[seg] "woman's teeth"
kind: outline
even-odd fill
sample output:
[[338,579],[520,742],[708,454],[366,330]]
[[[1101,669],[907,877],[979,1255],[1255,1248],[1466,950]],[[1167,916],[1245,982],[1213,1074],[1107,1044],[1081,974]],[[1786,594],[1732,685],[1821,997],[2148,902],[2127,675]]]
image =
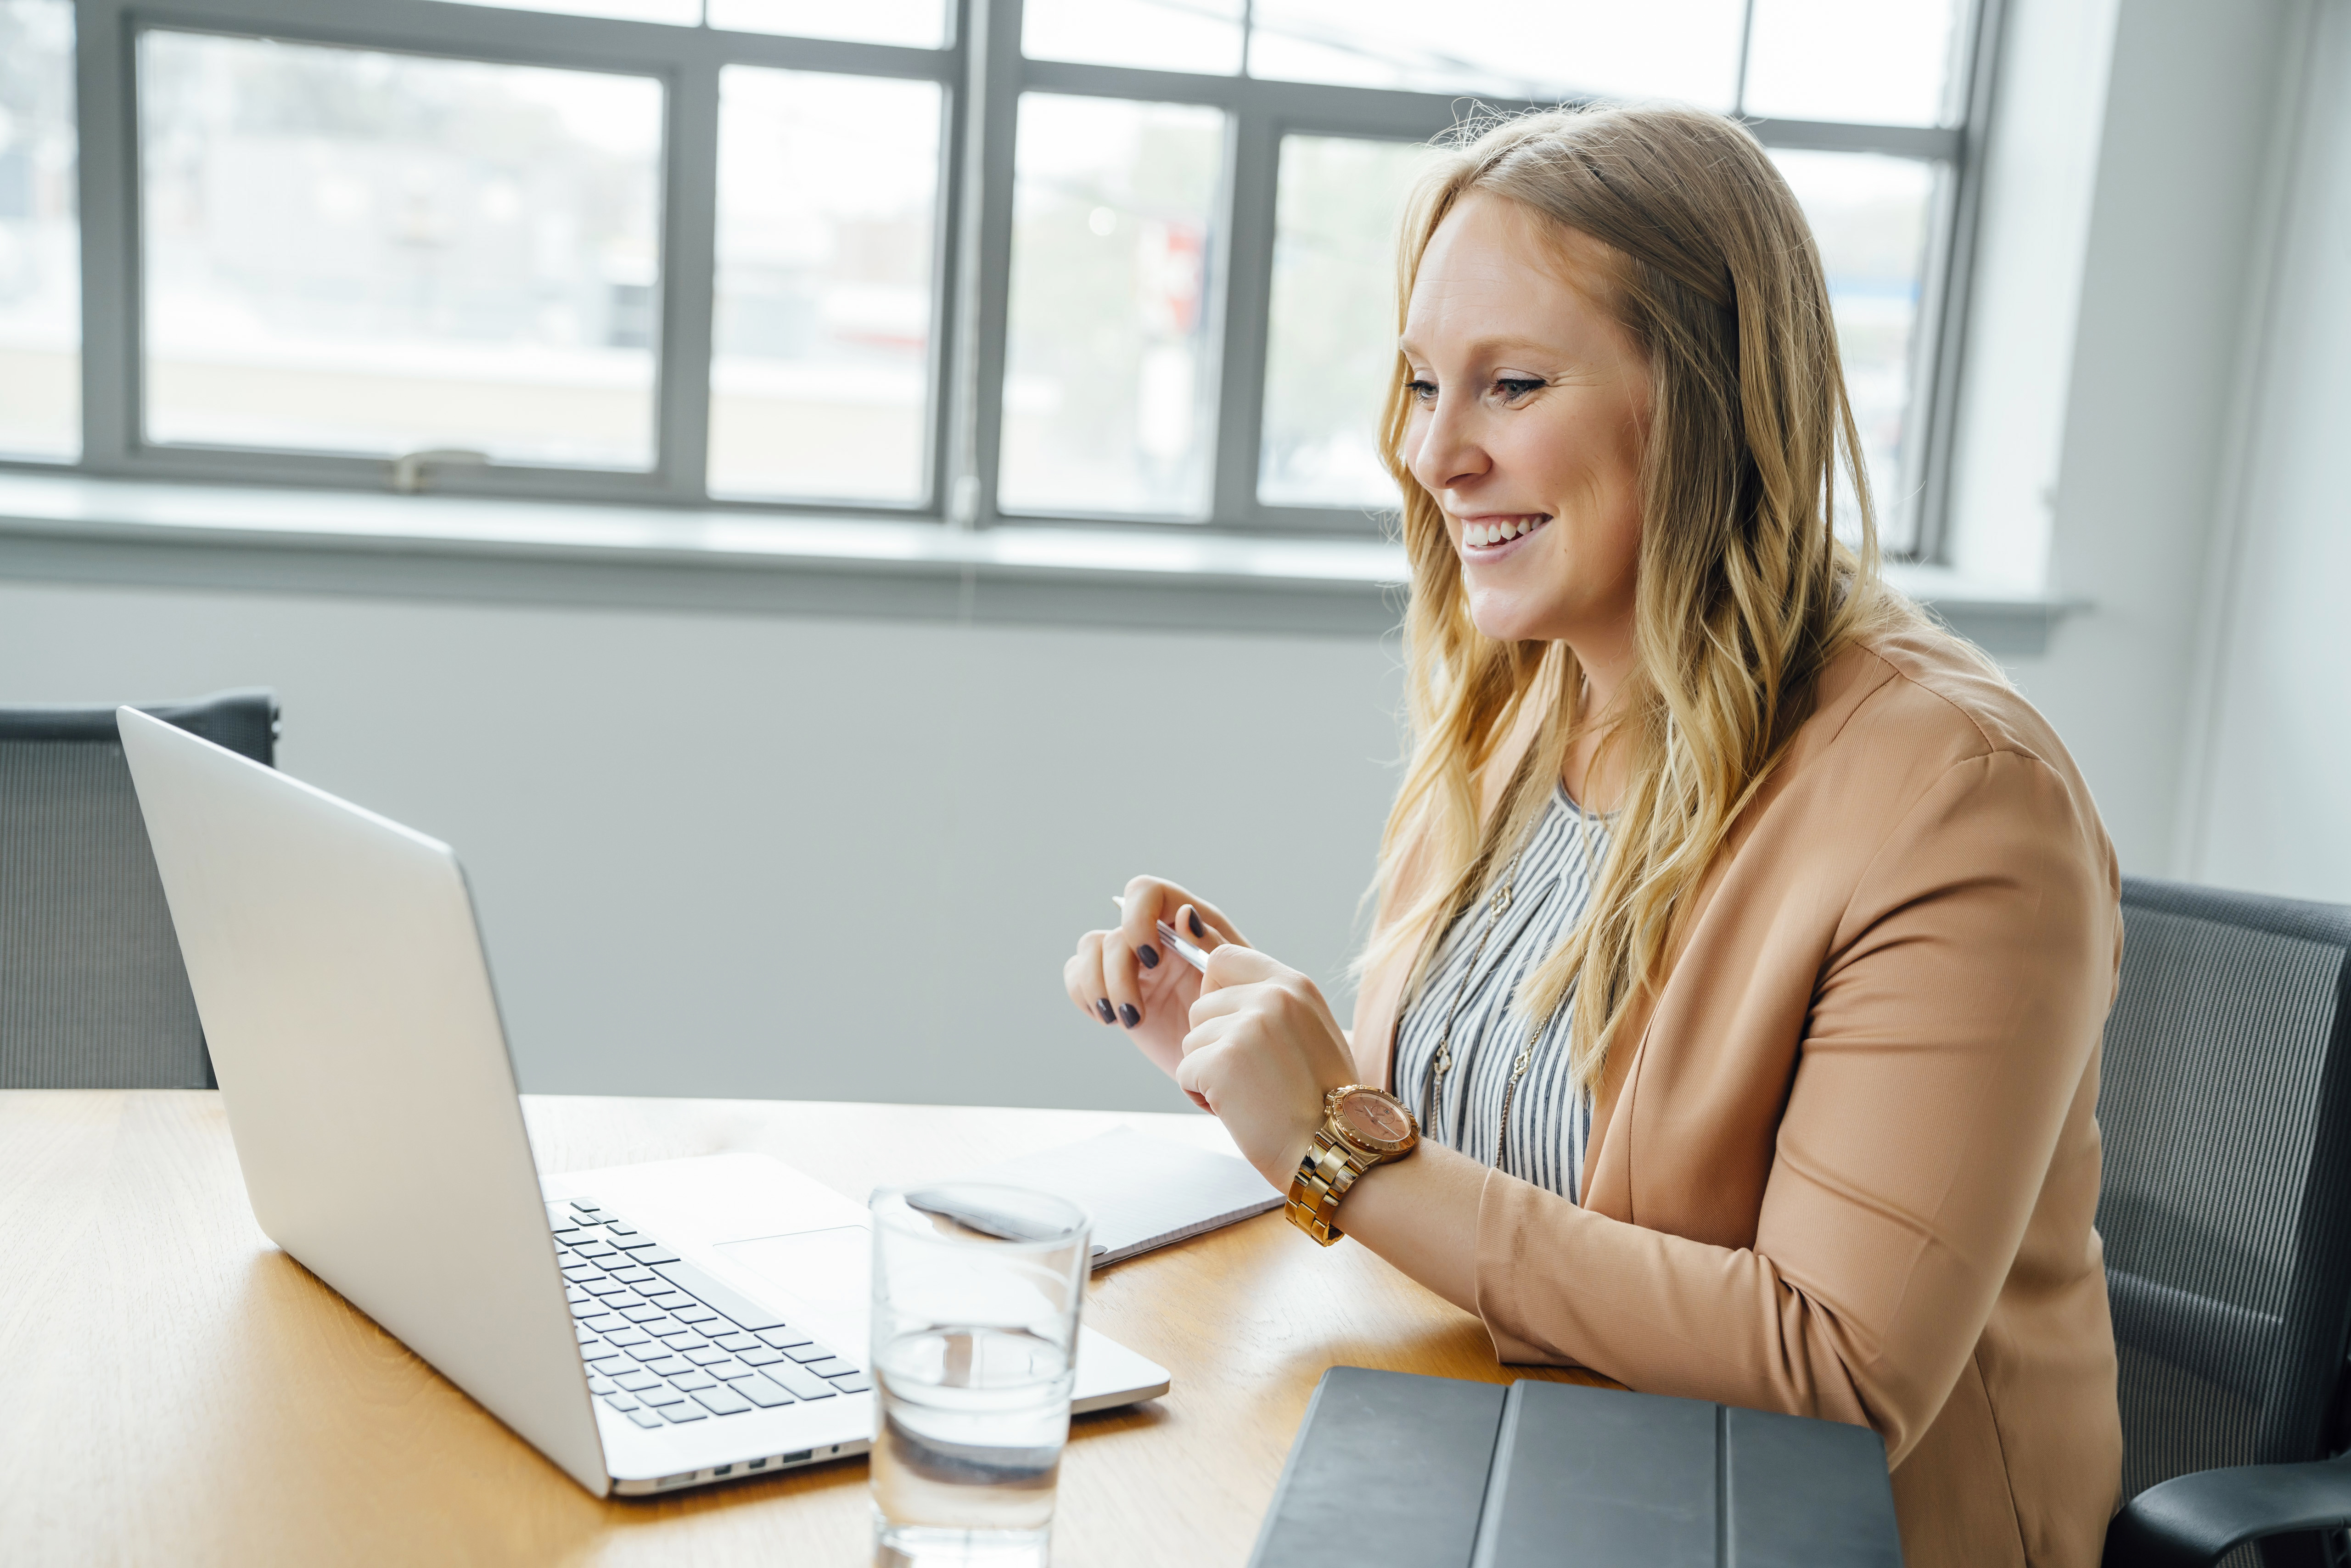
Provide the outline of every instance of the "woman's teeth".
[[1548,520],[1548,517],[1538,516],[1488,523],[1471,523],[1465,525],[1464,536],[1466,544],[1473,548],[1495,545],[1530,532]]

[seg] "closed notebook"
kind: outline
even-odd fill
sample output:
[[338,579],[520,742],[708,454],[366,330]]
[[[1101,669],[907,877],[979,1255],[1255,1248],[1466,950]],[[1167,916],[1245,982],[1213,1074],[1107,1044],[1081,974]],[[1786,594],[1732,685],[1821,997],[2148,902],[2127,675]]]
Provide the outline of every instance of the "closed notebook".
[[1259,1533],[1251,1568],[1900,1568],[1902,1559],[1882,1440],[1869,1428],[1682,1399],[1530,1380],[1500,1386],[1342,1366],[1328,1370],[1316,1390]]
[[1255,1169],[1236,1156],[1202,1150],[1121,1125],[1098,1136],[969,1172],[966,1179],[1009,1184],[1054,1194],[1079,1205],[1092,1216],[1093,1264],[1105,1266],[1270,1210],[1283,1201]]

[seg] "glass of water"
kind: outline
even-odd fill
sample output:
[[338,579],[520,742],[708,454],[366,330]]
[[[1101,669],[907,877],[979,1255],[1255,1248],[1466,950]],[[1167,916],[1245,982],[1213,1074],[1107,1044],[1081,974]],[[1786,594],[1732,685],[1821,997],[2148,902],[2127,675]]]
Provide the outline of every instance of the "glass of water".
[[878,1398],[870,1479],[876,1513],[876,1568],[1044,1568],[1060,1464],[1068,1431],[1078,1327],[1090,1262],[1089,1217],[1065,1198],[987,1182],[878,1192],[872,1199],[872,1363]]

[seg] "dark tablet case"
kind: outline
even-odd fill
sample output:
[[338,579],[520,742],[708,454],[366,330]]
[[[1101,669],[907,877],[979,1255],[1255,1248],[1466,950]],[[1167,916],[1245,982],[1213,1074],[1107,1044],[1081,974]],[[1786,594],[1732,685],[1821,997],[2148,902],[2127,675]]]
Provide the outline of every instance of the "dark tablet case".
[[1680,1399],[1543,1382],[1495,1385],[1341,1366],[1327,1370],[1311,1400],[1249,1561],[1254,1568],[1900,1568],[1901,1557],[1882,1441],[1868,1428]]

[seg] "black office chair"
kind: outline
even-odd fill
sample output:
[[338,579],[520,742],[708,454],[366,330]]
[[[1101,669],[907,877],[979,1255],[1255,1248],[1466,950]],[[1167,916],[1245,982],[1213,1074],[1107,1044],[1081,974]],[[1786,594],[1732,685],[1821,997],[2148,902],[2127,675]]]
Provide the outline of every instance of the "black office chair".
[[2231,1568],[2311,1568],[2345,1562],[2341,1528],[2351,1521],[2351,1457],[2333,1458],[2346,1448],[2346,1322],[2351,1322],[2351,909],[2126,878],[2122,897],[2126,932],[2120,991],[2105,1030],[2100,1107],[2105,1171],[2098,1216],[2119,1356],[2126,1506],[2106,1536],[2106,1568],[2172,1568],[2227,1562]]
[[[0,707],[0,1088],[212,1088],[216,1084],[111,706]],[[140,706],[147,713],[266,765],[273,765],[278,711],[272,691],[251,689],[220,693],[193,702]]]

